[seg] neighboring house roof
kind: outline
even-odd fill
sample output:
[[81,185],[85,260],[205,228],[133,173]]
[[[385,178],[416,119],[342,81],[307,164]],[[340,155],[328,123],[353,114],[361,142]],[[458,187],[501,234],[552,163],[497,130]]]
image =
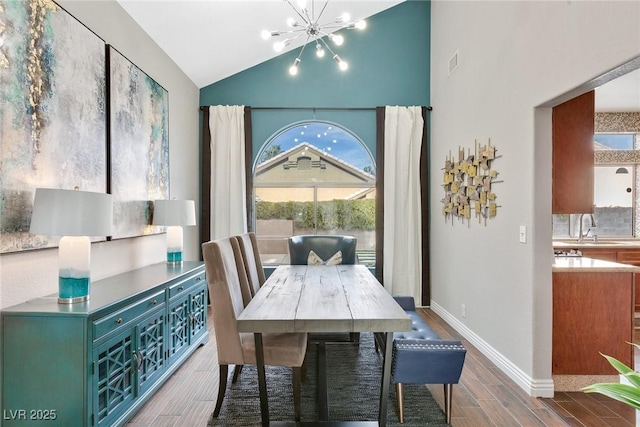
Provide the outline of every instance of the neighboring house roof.
[[255,174],[256,178],[262,175],[276,167],[283,167],[287,169],[290,167],[296,167],[295,163],[289,159],[299,154],[298,158],[308,155],[315,156],[320,159],[320,164],[315,167],[326,165],[330,165],[346,173],[352,175],[358,182],[375,183],[375,176],[364,171],[335,156],[323,151],[308,143],[304,142],[285,151],[258,165]]

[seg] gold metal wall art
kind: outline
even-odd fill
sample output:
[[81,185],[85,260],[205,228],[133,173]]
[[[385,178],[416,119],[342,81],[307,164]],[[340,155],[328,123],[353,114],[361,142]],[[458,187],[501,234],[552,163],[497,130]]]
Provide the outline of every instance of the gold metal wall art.
[[496,156],[497,149],[492,146],[489,138],[487,145],[481,145],[476,141],[474,142],[473,155],[470,148],[465,156],[465,148],[458,148],[457,161],[451,153],[447,156],[443,170],[443,182],[444,196],[442,200],[443,206],[442,211],[446,223],[450,218],[452,225],[455,219],[469,225],[473,216],[481,224],[487,225],[487,218],[494,218],[497,214],[497,209],[501,206],[496,203],[497,196],[493,190],[493,185],[504,181],[497,181],[498,172],[493,167],[494,161],[502,156]]

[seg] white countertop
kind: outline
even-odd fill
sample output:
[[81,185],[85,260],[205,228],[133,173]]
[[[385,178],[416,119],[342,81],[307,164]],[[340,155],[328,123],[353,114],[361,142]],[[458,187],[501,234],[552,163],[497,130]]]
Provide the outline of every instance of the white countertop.
[[630,265],[584,257],[575,257],[555,256],[552,268],[552,272],[617,272],[640,273],[640,267]]
[[640,248],[640,239],[614,239],[610,240],[606,239],[601,239],[595,242],[589,238],[585,238],[582,242],[578,242],[576,239],[570,240],[553,240],[553,249],[576,249],[587,248],[591,249],[600,248]]

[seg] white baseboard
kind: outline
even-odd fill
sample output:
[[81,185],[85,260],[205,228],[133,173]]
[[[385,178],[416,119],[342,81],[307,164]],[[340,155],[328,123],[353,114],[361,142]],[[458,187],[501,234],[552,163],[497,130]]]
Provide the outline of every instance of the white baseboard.
[[532,378],[524,372],[517,366],[481,338],[442,307],[432,301],[430,308],[459,333],[475,347],[504,373],[528,394],[533,397],[553,397],[554,393],[554,384],[552,379],[536,379]]

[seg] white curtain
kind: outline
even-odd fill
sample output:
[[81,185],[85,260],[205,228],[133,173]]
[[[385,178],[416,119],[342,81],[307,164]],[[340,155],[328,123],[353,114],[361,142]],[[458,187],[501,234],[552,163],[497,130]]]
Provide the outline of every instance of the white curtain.
[[414,297],[417,305],[421,303],[422,286],[421,282],[422,254],[420,159],[423,131],[422,108],[417,106],[409,107],[387,106],[385,110],[384,151],[384,249],[383,278],[385,287],[394,295],[409,295]]
[[245,156],[244,123],[244,106],[210,106],[209,111],[210,116],[209,120],[211,139],[211,201],[210,236],[211,240],[227,237],[232,235],[246,233],[247,227]]

